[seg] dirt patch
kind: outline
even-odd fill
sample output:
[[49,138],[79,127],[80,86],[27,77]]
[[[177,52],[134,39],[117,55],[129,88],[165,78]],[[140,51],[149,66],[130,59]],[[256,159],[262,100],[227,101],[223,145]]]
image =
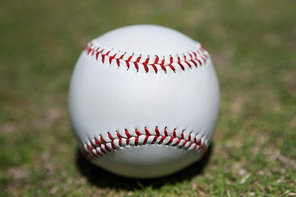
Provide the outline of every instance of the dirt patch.
[[13,166],[15,167],[11,167],[8,171],[8,174],[12,176],[13,176],[13,178],[17,180],[24,179],[28,178],[30,175],[29,171],[27,171],[17,166]]
[[5,123],[2,127],[2,131],[6,133],[13,133],[18,130],[18,124],[13,122],[8,122],[10,123]]

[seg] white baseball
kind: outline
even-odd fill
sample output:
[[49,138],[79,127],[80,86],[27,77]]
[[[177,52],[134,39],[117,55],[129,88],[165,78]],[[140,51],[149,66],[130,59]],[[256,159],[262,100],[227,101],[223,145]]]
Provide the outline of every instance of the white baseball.
[[177,31],[164,27],[152,25],[134,25],[113,30],[93,40],[85,46],[76,64],[70,84],[68,103],[69,116],[71,124],[84,156],[93,163],[109,171],[119,175],[135,178],[153,178],[172,174],[186,167],[200,159],[207,149],[216,126],[219,114],[220,93],[218,80],[208,52],[197,42]]

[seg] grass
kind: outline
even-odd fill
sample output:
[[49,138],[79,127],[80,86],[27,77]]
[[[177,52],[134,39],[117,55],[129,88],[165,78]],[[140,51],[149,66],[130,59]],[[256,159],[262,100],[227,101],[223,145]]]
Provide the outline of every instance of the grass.
[[[7,196],[296,196],[296,57],[296,2],[291,0],[249,1],[245,0],[235,1],[226,0],[202,1],[130,1],[126,0],[117,2],[93,1],[12,1],[2,0],[0,8],[0,176],[0,196]],[[221,90],[221,114],[218,126],[209,152],[204,159],[183,171],[171,176],[153,180],[139,180],[127,179],[113,175],[86,162],[77,151],[77,146],[68,121],[66,108],[68,85],[74,65],[84,45],[92,39],[114,28],[138,23],[145,23],[163,25],[179,30],[202,43],[210,53],[220,80]]]

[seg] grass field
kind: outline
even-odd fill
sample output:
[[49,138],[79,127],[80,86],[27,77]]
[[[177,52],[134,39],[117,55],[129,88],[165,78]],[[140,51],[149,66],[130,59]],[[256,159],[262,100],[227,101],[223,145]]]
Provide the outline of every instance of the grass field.
[[[0,6],[0,196],[296,196],[296,32],[296,1],[290,0],[253,1],[249,0],[180,1],[176,0],[152,1],[71,1],[43,0],[15,1],[1,0]],[[183,171],[171,176],[152,180],[136,180],[119,177],[95,167],[83,159],[77,150],[77,144],[71,131],[67,115],[67,96],[69,81],[76,61],[86,43],[104,33],[117,27],[141,23],[158,24],[176,29],[202,43],[209,52],[219,77],[221,89],[221,112],[219,121],[210,150],[204,159]]]

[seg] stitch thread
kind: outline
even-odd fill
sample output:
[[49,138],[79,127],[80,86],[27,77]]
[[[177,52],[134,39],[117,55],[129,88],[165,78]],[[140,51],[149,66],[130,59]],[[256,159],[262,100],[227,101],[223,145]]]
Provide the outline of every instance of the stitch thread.
[[116,135],[112,135],[112,134],[108,132],[108,139],[104,139],[101,135],[94,138],[88,142],[84,144],[84,150],[82,154],[90,161],[95,158],[99,158],[106,154],[121,147],[130,146],[143,146],[147,144],[159,144],[176,147],[183,148],[188,151],[194,151],[201,152],[202,154],[206,153],[208,145],[206,141],[196,135],[194,136],[188,135],[187,140],[184,136],[184,129],[182,132],[180,137],[177,136],[176,129],[174,129],[172,135],[168,134],[167,128],[164,128],[164,135],[161,135],[158,127],[155,127],[155,135],[153,134],[145,127],[144,129],[144,133],[140,133],[138,129],[135,129],[135,136],[132,136],[129,131],[125,128],[125,136],[123,136],[116,130]]
[[[118,67],[125,65],[129,69],[133,65],[138,72],[139,70],[139,64],[142,64],[146,73],[153,69],[156,74],[158,71],[157,65],[167,74],[167,68],[171,69],[174,72],[176,72],[176,69],[173,64],[176,62],[179,67],[184,71],[187,66],[190,70],[194,67],[205,66],[209,58],[209,54],[201,44],[197,49],[186,52],[187,56],[183,53],[181,56],[177,54],[177,58],[174,58],[171,54],[169,58],[169,63],[165,66],[165,57],[160,58],[159,56],[155,55],[155,59],[153,63],[149,63],[150,57],[142,58],[141,53],[138,57],[134,57],[134,54],[126,58],[126,52],[122,54],[116,53],[114,55],[110,55],[110,52],[114,49],[108,50],[102,46],[95,45],[94,43],[90,42],[83,49],[84,52],[91,57],[94,56],[97,61],[100,60],[104,64],[106,59],[109,59],[108,63],[111,65],[112,61],[115,61]],[[136,60],[132,62],[132,58]]]

